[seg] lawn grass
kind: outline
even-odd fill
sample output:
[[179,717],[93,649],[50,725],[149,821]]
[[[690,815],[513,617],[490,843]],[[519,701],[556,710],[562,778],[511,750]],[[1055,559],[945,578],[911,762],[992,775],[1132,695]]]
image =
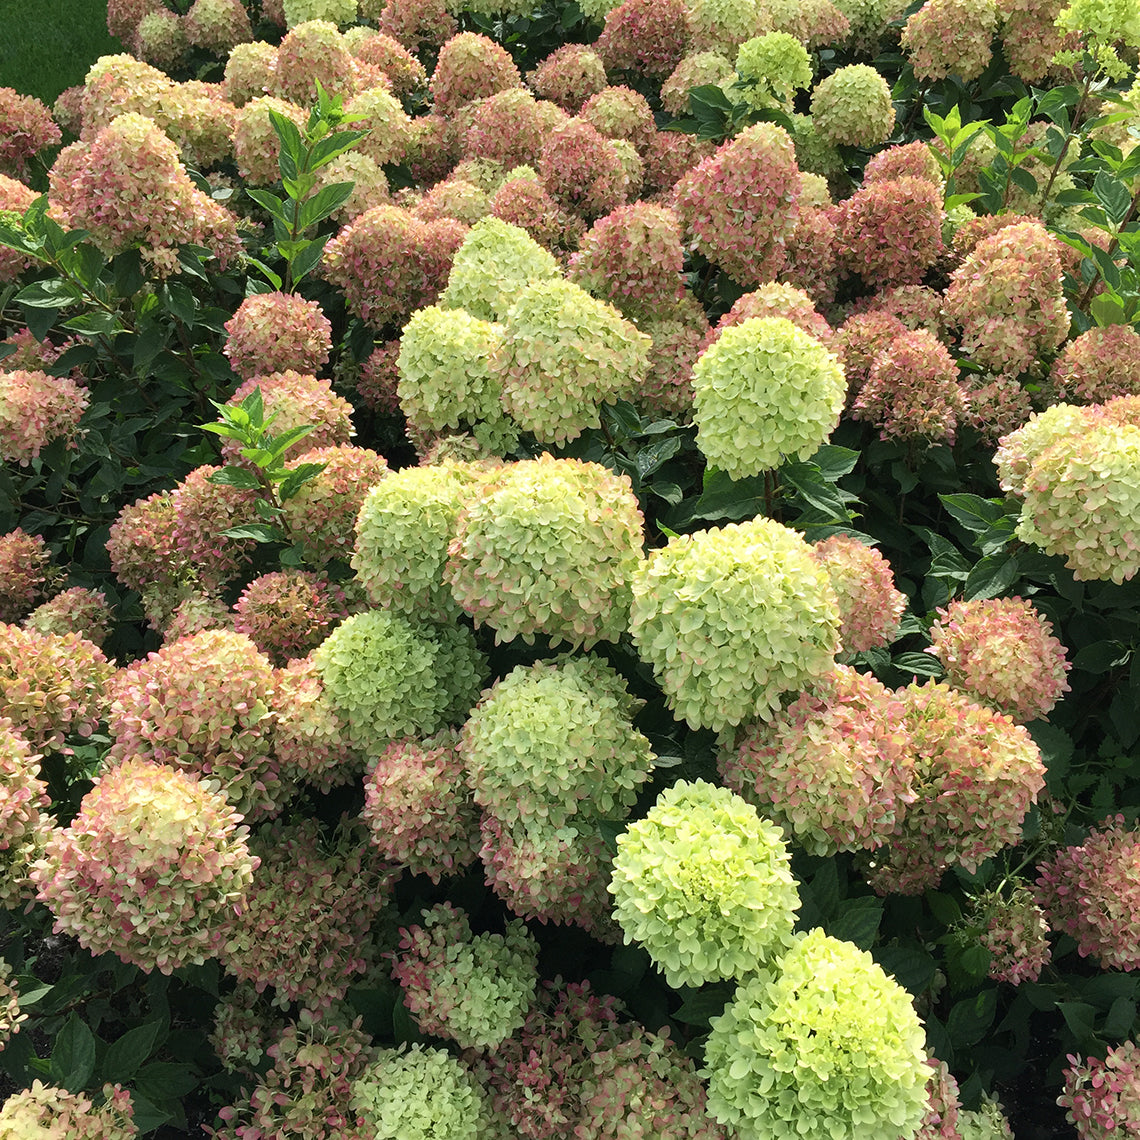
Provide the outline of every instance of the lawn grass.
[[106,31],[106,0],[0,0],[0,86],[11,87],[23,94],[33,95],[50,105],[65,88],[82,82],[91,63],[102,55],[125,51],[123,45]]

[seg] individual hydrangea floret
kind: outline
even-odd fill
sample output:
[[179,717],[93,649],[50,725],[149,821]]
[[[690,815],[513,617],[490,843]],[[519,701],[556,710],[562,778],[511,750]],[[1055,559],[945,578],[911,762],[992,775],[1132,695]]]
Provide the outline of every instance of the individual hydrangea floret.
[[289,369],[302,373],[315,373],[328,359],[332,346],[331,325],[318,304],[292,294],[270,292],[246,298],[225,325],[228,336],[224,351],[235,371],[245,379]]
[[1018,885],[1009,898],[995,892],[981,897],[975,903],[975,918],[981,929],[977,941],[991,954],[987,977],[1016,986],[1024,981],[1036,981],[1052,957],[1048,926],[1044,912],[1027,888]]
[[632,719],[643,703],[630,695],[623,678],[600,658],[589,655],[517,667],[492,687],[473,710],[463,730],[460,749],[477,803],[502,823],[562,827],[580,815],[612,819],[623,818],[634,805],[639,787],[648,778],[655,758],[647,738],[633,726]]
[[660,795],[647,817],[632,824],[618,838],[610,890],[626,943],[641,943],[672,987],[750,975],[760,963],[778,957],[789,942],[800,901],[782,831],[735,793],[701,781],[679,781]]
[[466,104],[521,85],[521,77],[509,53],[488,37],[472,32],[463,32],[449,39],[441,48],[431,82],[431,91],[435,113],[451,117]]
[[39,778],[41,757],[33,751],[22,735],[15,730],[11,720],[0,717],[0,906],[13,910],[21,903],[34,898],[35,890],[31,880],[31,868],[42,855],[55,827],[50,813],[46,786]]
[[1064,1070],[1064,1089],[1056,1104],[1067,1109],[1066,1119],[1075,1127],[1079,1140],[1112,1140],[1140,1132],[1140,1045],[1130,1039],[1117,1046],[1109,1047],[1103,1060],[1093,1056],[1084,1061],[1078,1056],[1068,1056],[1070,1066]]
[[74,1093],[63,1089],[44,1085],[37,1077],[29,1089],[10,1094],[0,1109],[0,1133],[13,1137],[64,1137],[68,1140],[136,1140],[140,1132],[134,1121],[134,1108],[131,1093],[118,1085],[104,1084],[99,1105],[85,1093]]
[[750,288],[775,278],[786,262],[785,242],[795,227],[801,181],[791,138],[782,127],[763,122],[750,126],[707,158],[679,182],[674,191],[674,206],[694,247],[720,267],[737,283]]
[[25,618],[46,592],[53,576],[50,552],[42,536],[30,534],[18,527],[9,533],[0,537],[0,622],[15,623]]
[[835,535],[814,544],[814,558],[824,568],[835,592],[841,618],[840,637],[842,653],[849,654],[887,646],[897,638],[901,619],[907,604],[907,597],[896,589],[890,565],[876,549],[846,535]]
[[504,934],[472,934],[467,913],[444,902],[422,913],[422,923],[400,929],[400,944],[394,955],[393,976],[402,988],[404,1001],[421,1031],[456,1041],[462,1048],[484,1050],[495,1047],[523,1025],[536,995],[538,946],[521,920],[508,921]]
[[821,81],[812,93],[811,114],[816,133],[827,144],[872,148],[882,144],[890,135],[895,123],[895,110],[892,102],[890,86],[874,68],[865,64],[851,64],[839,68]]
[[901,43],[909,58],[916,77],[922,80],[941,80],[955,74],[964,84],[976,79],[984,72],[992,57],[991,47],[999,16],[997,0],[927,0],[920,9],[909,17],[902,32]]
[[698,359],[693,369],[694,417],[698,430],[697,445],[710,463],[736,480],[771,470],[787,459],[807,459],[825,442],[838,423],[846,395],[846,378],[837,358],[822,344],[784,318],[757,317],[725,329],[710,348]]
[[665,547],[653,552],[634,577],[630,629],[641,657],[650,663],[672,709],[692,726],[717,730],[758,717],[766,720],[778,708],[783,694],[797,689],[831,669],[838,646],[839,612],[826,572],[813,560],[811,549],[795,531],[764,517],[669,539]]
[[593,46],[609,72],[630,71],[659,82],[667,78],[685,54],[689,41],[689,34],[684,0],[624,0],[607,13],[602,33]]
[[746,104],[758,110],[773,108],[790,110],[796,93],[811,86],[813,73],[806,47],[799,39],[783,31],[774,31],[748,40],[740,46],[736,59],[736,71],[741,81],[742,93]]
[[612,306],[595,299],[571,281],[553,280],[525,287],[506,315],[502,340],[492,361],[492,371],[501,382],[503,407],[519,426],[544,443],[565,443],[578,437],[586,428],[600,427],[600,404],[633,395],[647,371],[650,340]]
[[238,826],[241,818],[218,791],[193,775],[144,759],[132,759],[108,770],[84,798],[75,820],[52,836],[33,874],[39,898],[53,912],[56,932],[68,932],[95,955],[110,952],[144,969],[169,974],[182,965],[203,963],[211,954],[211,939],[244,895],[257,864],[247,845],[248,828]]
[[460,514],[444,577],[459,605],[480,624],[492,625],[499,643],[521,635],[529,644],[539,632],[553,641],[588,648],[600,640],[616,641],[627,628],[631,578],[642,559],[643,519],[628,479],[593,463],[546,456],[506,466]]
[[710,1112],[744,1140],[878,1140],[885,1136],[914,1136],[927,1110],[925,1032],[907,992],[861,949],[816,930],[802,936],[774,968],[763,967],[741,985],[724,1013],[712,1019],[706,1054]]
[[1051,927],[1076,939],[1081,957],[1095,955],[1106,970],[1134,970],[1140,967],[1140,889],[1134,871],[1140,852],[1140,831],[1126,829],[1123,815],[1104,820],[1080,845],[1061,848],[1052,860],[1039,867],[1035,896],[1045,911]]
[[872,849],[888,842],[912,797],[908,732],[902,726],[904,707],[897,697],[873,678],[841,664],[768,722],[748,727],[720,755],[717,766],[726,784],[779,823],[810,853],[830,856],[840,850]]
[[444,1050],[426,1047],[417,1043],[404,1050],[381,1049],[351,1086],[352,1106],[366,1123],[370,1140],[480,1140],[492,1134],[489,1109],[479,1083],[467,1066]]
[[81,419],[90,403],[88,393],[69,376],[56,377],[39,370],[18,369],[13,371],[0,371],[0,461],[17,463],[24,468],[52,441],[64,437],[73,443]]
[[85,587],[72,587],[37,607],[23,622],[24,627],[35,632],[62,635],[72,631],[101,649],[109,636],[113,615],[104,593]]
[[477,815],[454,730],[446,730],[420,741],[408,738],[391,743],[379,754],[365,778],[365,804],[360,815],[370,830],[370,840],[386,859],[439,882],[443,877],[456,874],[476,860],[481,843]]
[[1021,723],[1045,718],[1069,686],[1065,677],[1071,667],[1064,646],[1052,635],[1053,625],[1027,600],[1016,598],[954,601],[946,609],[941,608],[931,630],[931,651],[943,665],[948,683]]

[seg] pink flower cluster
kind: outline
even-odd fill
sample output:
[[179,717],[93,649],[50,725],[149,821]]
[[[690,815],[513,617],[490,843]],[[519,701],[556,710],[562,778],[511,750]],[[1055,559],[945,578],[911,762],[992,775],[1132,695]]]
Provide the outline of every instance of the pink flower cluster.
[[839,604],[841,653],[857,653],[888,645],[895,640],[907,601],[906,596],[896,589],[889,562],[874,548],[845,535],[836,535],[814,544],[813,556],[827,574]]
[[945,1063],[930,1055],[927,1062],[932,1071],[927,1086],[929,1107],[922,1126],[913,1140],[963,1140],[958,1127],[960,1105],[958,1084]]
[[241,177],[256,186],[271,185],[280,177],[278,161],[279,140],[268,112],[275,111],[302,127],[308,117],[300,106],[272,95],[258,95],[245,102],[236,112],[232,136],[234,156]]
[[631,71],[658,82],[667,78],[684,56],[690,40],[685,6],[682,0],[624,0],[606,14],[604,29],[593,46],[608,72]]
[[89,404],[89,395],[69,377],[53,377],[42,371],[18,369],[14,371],[0,371],[0,461],[12,461],[26,467],[50,442],[61,437],[72,439]]
[[248,637],[274,664],[283,665],[290,659],[303,657],[318,645],[348,613],[344,592],[324,575],[304,570],[289,569],[261,575],[247,585],[234,606],[234,630]]
[[[219,590],[235,578],[252,553],[253,540],[233,539],[222,534],[226,529],[254,520],[258,492],[210,482],[210,476],[221,469],[215,466],[202,466],[189,473],[171,494],[173,523],[171,539],[174,559],[193,572],[194,580],[208,591]],[[175,571],[176,579],[184,575]]]
[[1066,1118],[1076,1128],[1079,1140],[1110,1140],[1140,1134],[1140,1046],[1130,1040],[1108,1049],[1104,1059],[1091,1057],[1084,1061],[1076,1056],[1069,1055],[1070,1067],[1064,1071],[1064,1091],[1057,1104],[1067,1109]]
[[225,325],[228,337],[224,350],[235,372],[247,380],[254,376],[291,369],[304,373],[314,372],[328,360],[332,347],[332,330],[318,303],[292,294],[270,292],[246,298]]
[[0,622],[15,623],[26,617],[46,591],[52,575],[49,550],[41,536],[28,534],[19,527],[8,534],[0,536]]
[[561,46],[543,60],[527,77],[528,86],[540,97],[554,102],[569,114],[576,114],[589,97],[601,90],[607,85],[605,64],[595,48],[584,44],[571,43]]
[[40,756],[34,752],[9,719],[0,717],[0,905],[11,910],[35,895],[30,876],[32,866],[42,854],[53,830],[46,785],[38,779]]
[[783,317],[829,348],[833,345],[834,332],[828,322],[817,310],[811,296],[802,289],[792,285],[769,282],[750,292],[743,294],[721,318],[707,339],[705,348],[715,342],[726,328],[738,325],[749,319],[763,317]]
[[394,95],[401,97],[426,84],[427,76],[424,67],[416,57],[394,38],[381,32],[377,32],[353,41],[350,50],[357,59],[376,68],[388,78]]
[[1049,379],[1057,399],[1082,405],[1102,403],[1119,396],[1128,395],[1140,396],[1140,335],[1129,325],[1119,324],[1102,328],[1094,327],[1069,341],[1052,365]]
[[1045,717],[1069,687],[1065,677],[1070,668],[1064,646],[1052,634],[1052,624],[1027,601],[1019,598],[953,601],[947,609],[938,609],[938,619],[931,628],[932,645],[928,651],[938,657],[944,667],[948,683],[1021,723]]
[[71,1140],[136,1140],[140,1132],[134,1121],[134,1106],[131,1093],[118,1085],[104,1084],[102,1090],[102,1103],[97,1106],[89,1095],[45,1085],[37,1078],[30,1088],[11,1094],[0,1108],[0,1133],[12,1136],[30,1136]]
[[448,117],[453,116],[463,106],[475,100],[489,97],[498,92],[521,85],[521,76],[508,51],[487,37],[473,32],[465,32],[454,36],[442,46],[430,84],[435,113]]
[[[113,616],[104,593],[84,587],[72,587],[37,607],[23,622],[25,628],[41,633],[63,635],[72,631],[101,649],[109,634]],[[4,544],[0,538],[0,548]]]
[[84,798],[76,819],[49,839],[44,856],[32,872],[40,898],[54,914],[56,932],[69,932],[94,954],[110,952],[146,970],[156,969],[168,974],[181,965],[205,962],[217,929],[241,898],[258,863],[246,845],[247,830],[225,799],[192,775],[139,757],[109,769]]
[[545,135],[555,122],[564,120],[565,116],[553,103],[536,101],[529,91],[519,88],[510,88],[477,103],[464,115],[471,120],[463,135],[463,152],[466,159],[483,159],[500,163],[505,171],[523,165],[537,166]]
[[278,48],[273,95],[303,107],[310,107],[316,101],[316,84],[318,80],[329,95],[339,94],[347,99],[356,89],[354,60],[336,25],[326,20],[310,20],[296,26],[285,35]]
[[244,4],[239,0],[195,0],[184,16],[183,23],[187,39],[190,44],[218,54],[225,54],[236,45],[253,39],[251,24]]
[[977,79],[985,69],[992,56],[991,46],[998,19],[998,7],[993,0],[926,0],[922,7],[909,18],[903,30],[901,42],[908,55],[917,78],[925,80],[941,80],[953,74],[964,82]]
[[563,210],[539,180],[527,178],[512,178],[503,182],[493,195],[490,206],[491,215],[525,230],[539,244],[552,251],[575,248],[586,227],[582,219]]
[[1118,815],[1105,820],[1099,828],[1092,829],[1082,845],[1062,848],[1051,861],[1040,867],[1036,895],[1053,928],[1077,939],[1080,956],[1096,955],[1105,969],[1130,970],[1140,968],[1140,887],[1134,870],[1140,857],[1140,832],[1126,829],[1123,816]]
[[310,783],[323,792],[352,780],[361,772],[362,760],[349,744],[345,723],[326,697],[322,678],[310,656],[290,661],[286,667],[275,672],[274,711],[276,715],[274,746],[285,780]]
[[606,87],[589,98],[578,113],[579,118],[591,124],[602,135],[611,139],[629,141],[640,153],[648,144],[649,140],[656,132],[655,122],[651,108],[644,96],[628,87],[619,85]]
[[36,98],[20,94],[12,88],[0,87],[0,170],[19,178],[23,177],[28,160],[45,148],[60,142],[61,133],[48,108]]
[[1048,938],[1049,930],[1044,912],[1026,888],[1018,887],[1010,898],[990,894],[978,900],[977,913],[982,925],[979,942],[991,955],[988,976],[992,979],[1016,985],[1024,981],[1036,981],[1053,956]]
[[[269,430],[274,437],[302,426],[312,427],[313,431],[302,439],[305,450],[347,444],[354,431],[351,419],[353,405],[333,393],[330,381],[289,369],[258,374],[247,379],[227,402],[231,405],[238,405],[256,389],[260,389],[265,417],[275,416]],[[240,445],[237,441],[225,440],[222,447],[223,456],[230,462],[239,462]],[[294,455],[288,451],[285,458],[288,464],[294,463]],[[300,439],[294,447],[303,444]]]
[[607,214],[625,202],[628,195],[629,180],[616,147],[591,124],[580,118],[572,118],[554,130],[546,137],[539,159],[538,173],[547,191],[563,207],[588,219]]

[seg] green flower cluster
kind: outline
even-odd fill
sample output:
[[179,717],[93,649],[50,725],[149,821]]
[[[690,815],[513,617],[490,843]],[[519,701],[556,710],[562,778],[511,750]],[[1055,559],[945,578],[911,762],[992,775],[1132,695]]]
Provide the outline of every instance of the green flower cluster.
[[756,109],[779,108],[790,111],[796,91],[809,88],[813,78],[811,65],[807,50],[802,42],[787,32],[780,31],[754,37],[741,44],[736,59],[736,70],[740,80],[745,82],[743,93],[745,102]]
[[702,781],[681,781],[665,791],[644,819],[632,824],[618,839],[609,891],[615,896],[614,914],[628,942],[640,942],[673,987],[732,977],[746,977],[762,962],[776,957],[789,942],[800,902],[781,828],[761,818],[754,808],[734,792]]
[[875,147],[885,142],[890,135],[895,122],[895,110],[892,102],[890,86],[873,67],[865,64],[853,64],[839,68],[820,82],[812,94],[811,113],[817,135],[827,144],[863,147]]
[[630,629],[642,659],[650,663],[671,707],[692,726],[719,730],[756,717],[767,720],[779,706],[782,694],[799,689],[832,668],[839,643],[840,612],[826,573],[812,557],[812,550],[797,532],[764,517],[747,522],[676,537],[651,555],[634,574]]
[[694,416],[698,429],[697,444],[711,464],[724,470],[735,480],[776,468],[785,458],[807,459],[828,437],[837,425],[846,397],[846,376],[835,355],[816,339],[783,317],[755,317],[725,329],[693,368]]
[[740,1140],[879,1140],[883,1137],[914,1138],[926,1114],[928,1070],[923,1027],[906,992],[865,952],[818,929],[802,936],[773,969],[763,968],[738,988],[737,995],[721,1016],[714,1018],[706,1049],[710,1112],[731,1127]]
[[586,427],[600,427],[599,407],[603,402],[633,395],[647,373],[650,340],[612,306],[594,298],[572,282],[553,280],[526,287],[505,317],[505,337],[492,365],[501,383],[504,410],[523,428],[543,443],[564,443],[577,438]]
[[459,604],[477,623],[493,625],[498,643],[520,636],[529,644],[540,631],[556,643],[564,641],[587,649],[599,640],[616,641],[627,628],[631,579],[642,558],[643,520],[627,476],[616,476],[598,464],[546,456],[506,466],[460,514],[444,577]]

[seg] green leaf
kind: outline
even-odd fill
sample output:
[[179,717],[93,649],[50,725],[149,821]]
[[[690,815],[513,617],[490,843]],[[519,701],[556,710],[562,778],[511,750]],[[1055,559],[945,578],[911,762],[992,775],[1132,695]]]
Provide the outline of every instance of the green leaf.
[[676,505],[682,502],[684,497],[682,489],[677,484],[666,481],[657,481],[646,486],[645,490],[656,495],[671,505]]
[[940,678],[943,674],[942,665],[936,657],[930,654],[914,651],[901,653],[891,659],[894,667],[904,674],[914,676]]
[[1090,644],[1079,650],[1073,659],[1073,670],[1097,674],[1108,672],[1111,668],[1123,663],[1127,655],[1127,651],[1121,642],[1102,640]]
[[992,988],[987,988],[974,997],[964,999],[956,1003],[951,1010],[947,1020],[947,1030],[955,1048],[967,1048],[977,1044],[983,1037],[993,1022],[997,1007],[997,990]]
[[253,540],[261,543],[286,542],[286,536],[279,528],[265,524],[252,523],[231,527],[221,532],[224,537],[239,540]]
[[918,996],[927,990],[937,974],[937,962],[930,954],[922,950],[893,946],[877,946],[870,952],[881,967],[913,995]]
[[1078,1044],[1083,1047],[1095,1039],[1094,1024],[1096,1012],[1095,1006],[1084,1002],[1057,1002],[1057,1007]]
[[1037,113],[1062,126],[1067,130],[1069,121],[1068,111],[1075,106],[1080,97],[1080,90],[1075,84],[1052,88],[1042,93],[1034,91]]
[[294,286],[311,271],[319,263],[326,243],[330,235],[325,235],[308,243],[306,247],[290,259]]
[[64,322],[62,327],[89,335],[109,335],[122,330],[123,326],[116,314],[100,310],[96,310],[81,314]]
[[260,271],[274,290],[278,291],[282,288],[283,282],[281,276],[271,269],[262,261],[252,257],[248,258],[249,263]]
[[338,182],[325,187],[312,197],[303,203],[300,213],[300,226],[304,229],[323,221],[336,211],[350,196],[354,188],[354,182]]
[[326,165],[334,159],[352,148],[370,132],[356,130],[354,131],[340,131],[329,135],[317,142],[313,149],[309,164],[309,171],[315,171]]
[[28,286],[15,296],[14,301],[32,308],[60,309],[82,301],[82,294],[78,287],[62,278],[54,278],[34,283]]
[[54,1083],[74,1093],[80,1092],[86,1088],[93,1074],[96,1056],[96,1044],[94,1035],[89,1027],[76,1013],[72,1013],[56,1037],[50,1061],[50,1074]]
[[726,983],[713,983],[699,990],[691,991],[685,996],[680,1007],[673,1016],[675,1020],[688,1025],[707,1026],[712,1018],[723,1013],[725,1007],[732,998],[734,989]]
[[1010,173],[1010,178],[1013,183],[1028,194],[1032,195],[1038,192],[1038,182],[1029,171],[1022,167],[1015,167]]
[[277,458],[281,456],[298,442],[316,430],[314,425],[303,425],[288,430],[278,435],[267,438],[264,442],[266,448],[273,458]]
[[808,461],[817,466],[825,479],[829,482],[833,482],[853,471],[862,454],[857,450],[830,444],[823,444]]
[[715,84],[707,84],[690,89],[689,94],[689,105],[691,113],[699,118],[709,110],[730,113],[735,108],[735,104],[720,86]]
[[303,165],[305,145],[298,127],[290,118],[274,110],[269,110],[271,121],[281,145],[279,156],[279,168],[284,178],[295,178]]
[[641,449],[636,456],[637,471],[640,478],[644,479],[655,472],[666,462],[677,454],[681,447],[681,439],[676,436],[671,436],[655,442]]
[[161,1099],[157,1102],[139,1092],[134,1092],[132,1096],[133,1110],[133,1121],[140,1134],[144,1135],[155,1130],[173,1119],[173,1113],[161,1103]]
[[1111,174],[1102,171],[1097,173],[1093,185],[1093,191],[1110,221],[1115,225],[1119,225],[1131,209],[1131,194],[1126,186]]
[[161,1021],[152,1021],[128,1031],[109,1045],[104,1056],[101,1071],[101,1080],[127,1084],[151,1054],[159,1033],[163,1026]]
[[956,899],[951,895],[933,890],[927,890],[924,895],[925,900],[935,918],[946,927],[951,927],[962,921],[962,911]]
[[998,597],[1016,581],[1020,572],[1018,559],[1012,554],[1003,552],[984,556],[971,570],[963,588],[963,600],[968,601]]
[[323,463],[305,463],[289,470],[278,486],[278,494],[281,501],[285,502],[292,498],[303,485],[316,477],[327,465]]
[[181,282],[167,282],[159,293],[164,309],[183,324],[189,326],[194,324],[197,311],[197,304],[193,291]]
[[1130,1036],[1136,1019],[1137,1005],[1135,1001],[1126,997],[1120,997],[1115,1000],[1109,1010],[1103,1026],[1103,1032],[1105,1036],[1116,1039],[1123,1039]]
[[256,475],[245,468],[234,466],[226,466],[210,475],[207,481],[213,484],[232,487],[242,490],[256,490],[262,485]]
[[861,897],[844,901],[837,916],[827,924],[827,932],[834,937],[851,942],[865,950],[870,948],[877,934],[883,915],[883,903],[881,899],[869,897]]
[[152,1100],[161,1101],[165,1099],[182,1097],[193,1091],[200,1082],[191,1065],[166,1062],[154,1062],[139,1069],[131,1084],[133,1088]]
[[290,220],[284,202],[277,196],[267,191],[258,189],[247,189],[246,193],[250,198],[269,212],[271,216],[287,226]]
[[735,521],[752,517],[764,510],[765,502],[765,485],[762,477],[753,477],[735,481],[723,471],[713,468],[706,468],[703,491],[693,506],[690,518],[710,521],[726,519]]

